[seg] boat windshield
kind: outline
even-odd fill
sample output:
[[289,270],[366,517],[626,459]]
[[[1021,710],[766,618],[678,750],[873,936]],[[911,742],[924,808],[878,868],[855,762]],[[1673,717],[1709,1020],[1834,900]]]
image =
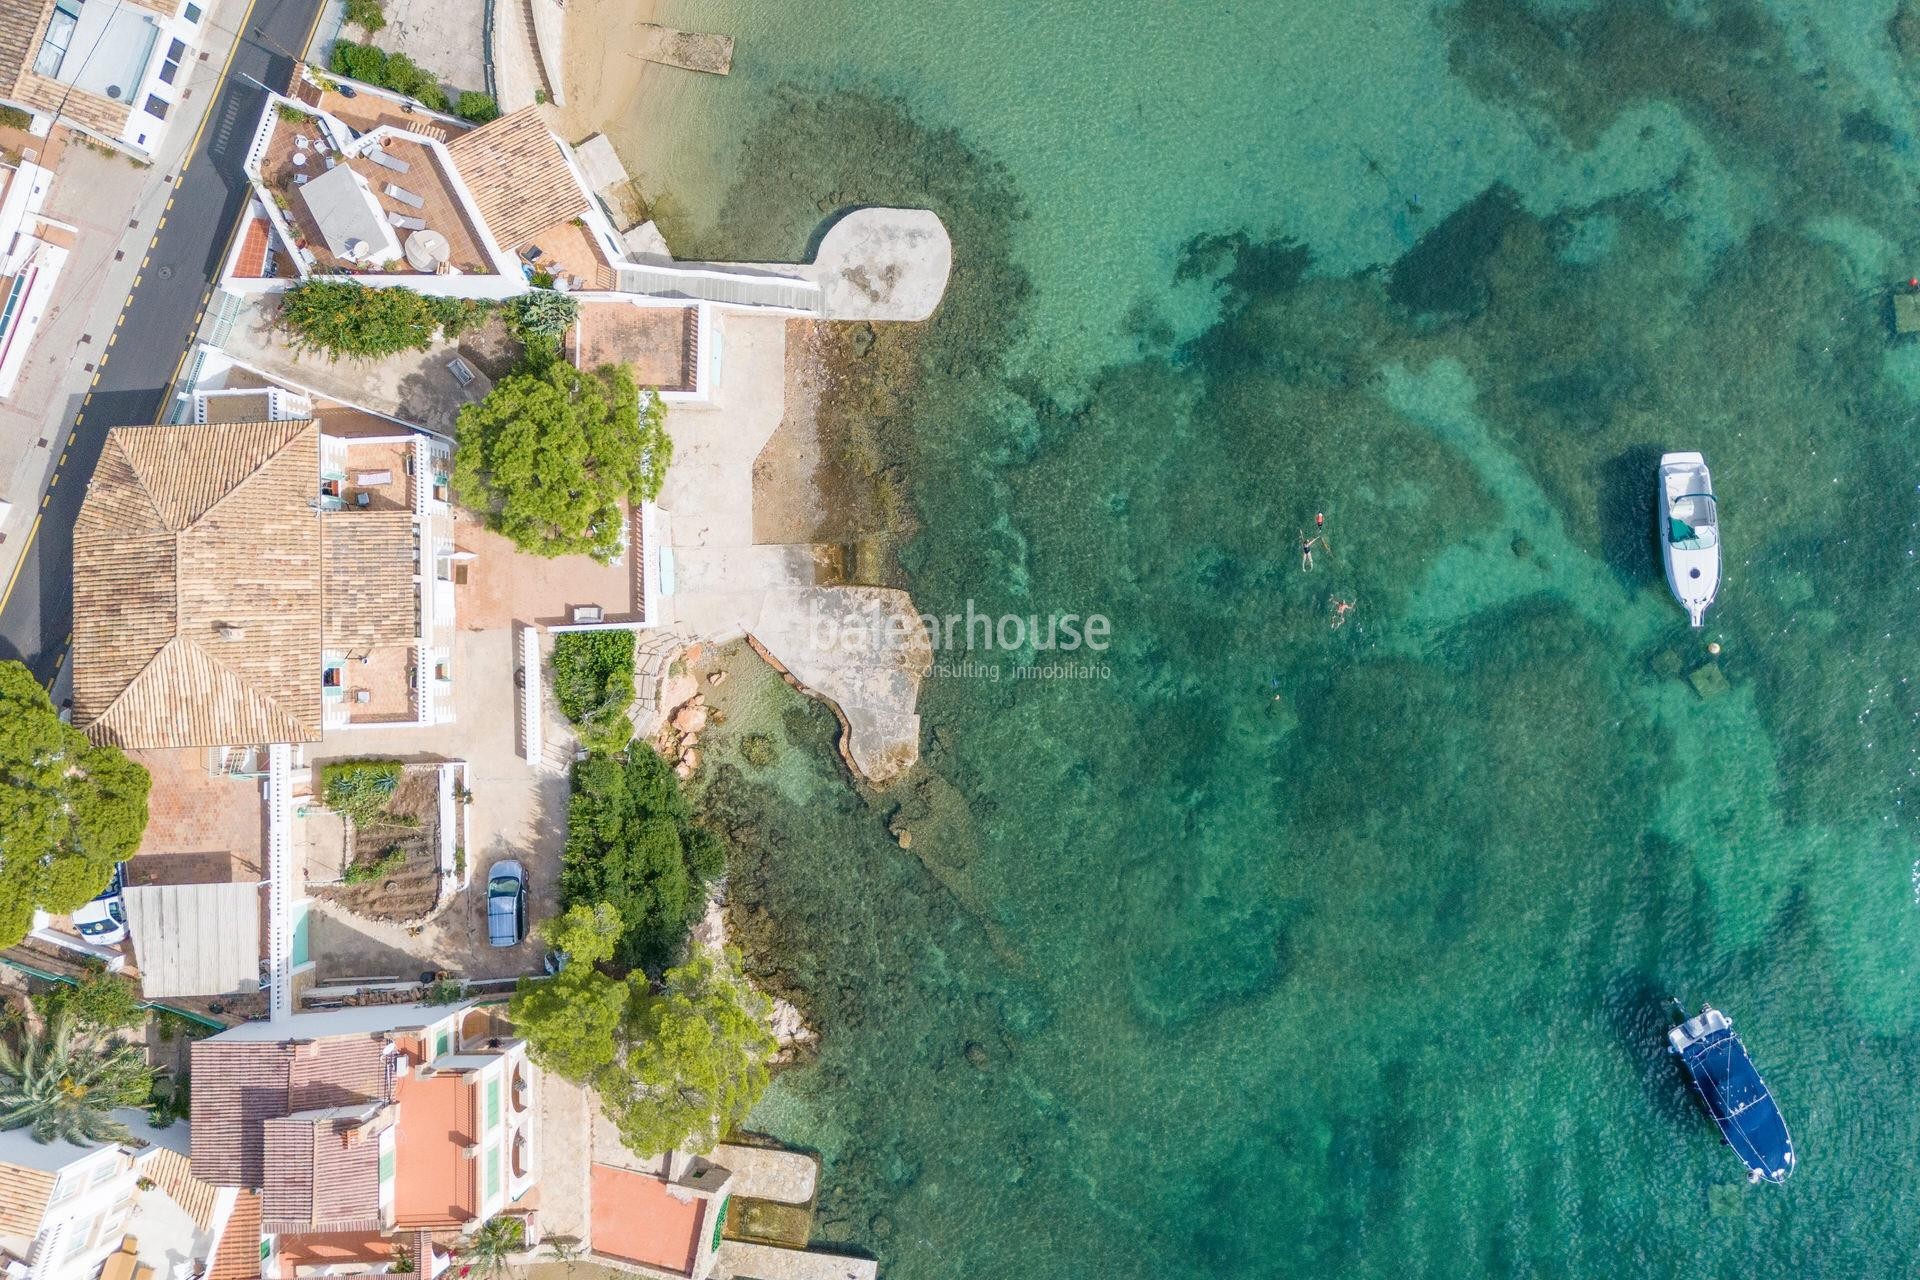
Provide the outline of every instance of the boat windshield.
[[1717,546],[1717,512],[1714,498],[1709,494],[1694,493],[1683,495],[1671,503],[1669,511],[1669,540],[1677,550],[1704,550]]

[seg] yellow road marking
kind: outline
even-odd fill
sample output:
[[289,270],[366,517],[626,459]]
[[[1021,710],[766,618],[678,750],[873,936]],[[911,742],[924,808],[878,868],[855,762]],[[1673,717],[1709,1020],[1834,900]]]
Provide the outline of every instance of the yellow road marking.
[[75,443],[77,442],[77,431],[73,431],[70,435],[68,443],[69,448]]
[[156,225],[156,233],[160,230],[164,229],[167,219],[164,213],[159,219]]
[[134,283],[134,287],[137,289],[141,283],[143,277],[137,273]]
[[49,481],[49,489],[56,487],[59,479],[59,472],[56,470]]
[[[4,593],[0,593],[0,614],[3,614],[17,582],[21,568],[24,564],[43,517],[37,512],[22,545],[19,558],[9,579]],[[47,505],[47,498],[43,495],[42,508]]]
[[[252,19],[258,0],[249,0],[246,12],[242,15],[234,42],[215,82],[209,105],[184,153],[184,159],[175,179],[175,189],[190,167],[204,132],[214,113],[213,106],[237,54],[239,44]],[[0,614],[4,614],[43,517],[36,513],[4,591],[0,596]],[[171,404],[173,388],[193,347],[191,337],[168,383],[163,408]],[[310,45],[327,6],[319,5],[301,49]],[[234,240],[244,220],[237,219],[219,260],[224,264],[231,255]],[[90,385],[97,385],[108,354],[104,353]],[[204,292],[199,311],[203,313],[212,291],[211,286]],[[195,314],[192,330],[196,334],[204,314]],[[41,507],[43,512],[50,500],[50,495],[43,495]],[[175,197],[170,195],[166,205],[170,211]],[[131,291],[123,308],[132,303]],[[112,346],[116,335],[110,335],[108,346]]]
[[[108,346],[110,348],[116,343],[118,334],[116,333],[110,335]],[[103,364],[104,362],[104,356],[103,358]]]
[[64,450],[56,466],[64,466],[67,460],[67,454]]

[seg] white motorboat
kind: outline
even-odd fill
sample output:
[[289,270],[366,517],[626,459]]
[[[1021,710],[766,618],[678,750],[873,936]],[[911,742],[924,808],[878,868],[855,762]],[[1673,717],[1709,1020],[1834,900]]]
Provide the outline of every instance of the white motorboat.
[[1692,627],[1702,628],[1706,611],[1714,600],[1720,580],[1721,555],[1716,503],[1708,469],[1700,452],[1678,452],[1662,455],[1659,468],[1657,526],[1670,590],[1689,614]]

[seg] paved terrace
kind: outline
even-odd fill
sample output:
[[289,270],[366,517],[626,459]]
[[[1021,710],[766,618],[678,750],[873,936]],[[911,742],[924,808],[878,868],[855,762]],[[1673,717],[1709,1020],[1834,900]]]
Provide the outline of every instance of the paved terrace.
[[[451,264],[472,275],[490,272],[489,259],[444,166],[432,147],[414,139],[387,137],[383,149],[388,156],[409,167],[403,174],[366,158],[323,148],[317,123],[294,123],[282,117],[276,121],[260,165],[264,185],[280,201],[301,246],[315,255],[319,271],[367,272],[366,265],[332,255],[305,202],[300,179],[318,176],[341,163],[365,178],[385,214],[418,219],[448,238]],[[390,185],[423,199],[424,207],[415,207],[387,193]],[[410,232],[395,226],[395,234],[403,246]]]

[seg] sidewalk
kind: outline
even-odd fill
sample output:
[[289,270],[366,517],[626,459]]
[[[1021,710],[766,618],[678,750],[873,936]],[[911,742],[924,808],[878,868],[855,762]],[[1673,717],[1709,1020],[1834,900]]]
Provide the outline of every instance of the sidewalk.
[[[177,116],[151,166],[140,166],[119,153],[107,155],[69,138],[59,159],[45,216],[77,226],[79,234],[35,338],[14,393],[0,403],[0,500],[12,504],[0,526],[0,591],[12,578],[49,479],[58,464],[94,377],[177,181],[180,167],[217,95],[218,80],[249,7],[249,0],[214,0],[180,106],[187,113]],[[87,430],[129,424],[88,422]]]

